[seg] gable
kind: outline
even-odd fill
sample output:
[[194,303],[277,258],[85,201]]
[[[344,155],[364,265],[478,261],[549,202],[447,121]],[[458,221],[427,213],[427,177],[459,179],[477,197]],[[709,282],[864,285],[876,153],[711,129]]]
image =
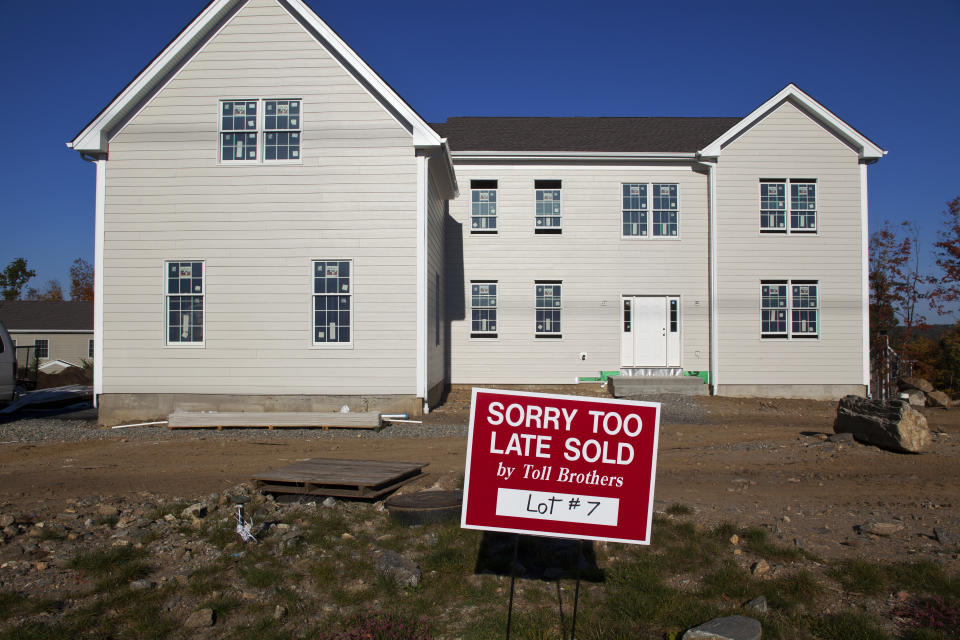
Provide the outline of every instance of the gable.
[[[239,62],[249,55],[245,49],[269,50],[280,56],[284,65],[291,65],[302,51],[316,50],[318,43],[345,73],[412,135],[413,143],[418,146],[440,147],[444,142],[379,76],[300,0],[285,0],[282,4],[276,0],[215,0],[187,27],[90,123],[67,145],[82,153],[106,154],[109,139],[163,87],[173,79],[220,35],[242,28],[244,22],[258,23],[244,35],[236,38],[224,47],[232,46],[234,61]],[[262,60],[250,62],[253,66],[267,64]],[[314,79],[322,86],[323,74]],[[305,39],[313,41],[305,49]]]

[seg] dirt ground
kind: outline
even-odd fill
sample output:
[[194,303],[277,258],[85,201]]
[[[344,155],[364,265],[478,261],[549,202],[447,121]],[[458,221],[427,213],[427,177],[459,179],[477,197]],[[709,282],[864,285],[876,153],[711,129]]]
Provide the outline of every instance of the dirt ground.
[[[924,409],[934,438],[929,450],[919,455],[898,454],[863,445],[829,443],[836,403],[765,399],[689,398],[686,415],[698,414],[696,421],[661,424],[655,497],[657,510],[678,503],[693,508],[695,521],[705,525],[723,522],[767,527],[782,544],[798,545],[822,557],[896,561],[928,558],[960,571],[957,545],[936,540],[935,527],[957,541],[960,533],[960,410]],[[466,446],[465,437],[414,439],[410,438],[262,439],[240,438],[228,431],[185,431],[173,439],[127,438],[121,436],[73,442],[0,444],[0,513],[33,511],[39,518],[62,510],[70,497],[113,496],[132,498],[145,490],[171,498],[201,497],[248,480],[253,473],[315,457],[424,461],[431,476],[406,490],[455,485],[463,471]],[[424,420],[429,424],[466,424],[469,395],[457,392]],[[887,537],[861,533],[859,527],[872,521],[902,525],[902,529]]]

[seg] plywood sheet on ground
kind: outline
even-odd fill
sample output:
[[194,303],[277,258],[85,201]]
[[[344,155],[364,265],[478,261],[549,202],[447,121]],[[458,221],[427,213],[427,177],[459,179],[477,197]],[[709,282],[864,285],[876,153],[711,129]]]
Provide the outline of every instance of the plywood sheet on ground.
[[345,460],[316,458],[254,475],[251,479],[257,488],[264,492],[289,494],[346,497],[374,499],[424,476],[423,469],[427,463],[414,462],[360,460]]
[[348,413],[334,412],[182,412],[178,411],[168,416],[168,425],[169,429],[182,428],[235,428],[244,427],[275,428],[328,428],[332,427],[349,428],[379,428],[381,413],[377,412],[352,412]]

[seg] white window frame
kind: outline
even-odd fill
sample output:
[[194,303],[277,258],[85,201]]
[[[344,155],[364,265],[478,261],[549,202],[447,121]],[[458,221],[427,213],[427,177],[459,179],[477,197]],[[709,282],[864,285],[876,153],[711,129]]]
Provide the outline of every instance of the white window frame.
[[[470,302],[470,319],[469,332],[470,338],[486,340],[497,339],[499,336],[499,330],[498,326],[499,322],[499,282],[496,280],[469,280],[467,295]],[[494,298],[493,304],[485,306],[475,306],[473,290],[475,286],[479,287],[483,285],[493,285],[495,289],[492,295],[488,294],[478,293],[477,297],[485,296]],[[491,311],[492,309],[493,314],[492,318],[488,317],[484,320],[489,324],[492,320],[493,328],[485,330],[474,330],[474,322],[484,322],[483,318],[475,319],[475,312]]]
[[[818,179],[812,178],[761,178],[758,183],[758,192],[757,197],[759,230],[761,234],[784,235],[815,235],[819,233],[820,192]],[[782,208],[777,207],[776,211],[781,211],[784,217],[784,227],[764,226],[763,221],[763,211],[773,210],[763,208],[763,185],[776,184],[783,185],[784,191],[784,204]],[[812,185],[814,189],[814,209],[795,209],[795,199],[793,195],[793,185]],[[794,228],[793,223],[793,215],[795,211],[799,213],[812,213],[814,217],[814,227]]]
[[[499,215],[499,184],[497,179],[473,179],[471,183],[470,216],[470,233],[478,235],[493,235],[498,233]],[[492,192],[494,197],[493,204],[493,212],[477,215],[475,204],[481,204],[482,194],[488,194],[487,206],[489,211],[489,196]],[[476,226],[478,219],[492,219],[493,223],[493,227],[482,227]],[[484,187],[473,188],[473,183],[488,183],[491,182],[497,184],[494,188]]]
[[[353,260],[344,258],[315,258],[311,260],[310,292],[311,343],[314,348],[323,349],[352,348],[356,339],[356,316],[354,300],[356,274]],[[349,341],[317,341],[318,329],[316,321],[316,299],[321,296],[328,297],[348,297],[349,321]],[[318,263],[345,263],[349,264],[348,285],[349,291],[345,293],[341,291],[334,293],[329,292],[317,293],[315,287],[315,281]]]
[[[679,182],[669,182],[652,181],[648,182],[622,182],[620,186],[620,200],[621,208],[620,227],[621,239],[630,240],[651,240],[655,241],[676,240],[681,239],[681,234],[682,190]],[[654,211],[671,211],[676,213],[676,235],[664,235],[656,234],[657,226],[654,222]],[[675,187],[677,191],[676,200],[676,207],[667,209],[654,209],[654,188],[662,186]],[[646,206],[638,209],[628,209],[624,207],[624,189],[630,186],[644,186],[646,190],[645,202]],[[643,233],[637,234],[625,234],[625,218],[628,211],[635,211],[645,215],[646,220],[642,229]]]
[[[34,342],[35,358],[39,360],[40,358],[46,359],[50,359],[49,352],[49,339],[35,339]],[[40,344],[43,343],[43,353],[41,356],[40,348],[41,350]]]
[[[807,279],[797,279],[774,278],[760,280],[760,338],[766,340],[819,340],[821,336],[822,324],[822,294],[819,280]],[[764,306],[763,288],[767,286],[785,286],[785,306],[779,307]],[[763,327],[764,315],[767,310],[781,310],[784,315],[784,331],[764,331]],[[816,332],[794,331],[794,313],[801,314],[812,311]],[[814,306],[801,305],[795,297],[803,295],[801,291],[795,294],[794,287],[816,287]]]
[[[164,261],[163,285],[164,305],[164,317],[163,326],[164,336],[163,340],[165,347],[176,348],[201,348],[205,346],[206,332],[205,324],[206,320],[206,281],[207,269],[205,260],[191,259],[186,258],[182,259],[169,259]],[[198,341],[170,341],[170,328],[169,323],[171,298],[180,296],[201,297],[201,321],[200,326],[202,339]],[[202,271],[201,276],[201,290],[199,294],[192,292],[188,294],[179,293],[173,294],[169,293],[169,279],[171,264],[200,263]]]
[[[562,234],[563,224],[563,202],[564,198],[563,193],[563,181],[560,179],[536,179],[534,182],[534,234],[555,235]],[[553,192],[559,193],[559,212],[553,212],[549,215],[545,214],[539,214],[536,207],[542,202],[547,202],[546,198],[541,199],[541,194],[547,192],[551,192],[550,200],[553,201]],[[557,218],[558,224],[554,226],[538,225],[537,218]],[[555,182],[559,183],[559,187],[537,187],[537,182]]]
[[[534,296],[535,300],[534,307],[535,314],[534,319],[535,338],[540,339],[562,339],[563,317],[563,288],[562,281],[558,280],[536,280],[534,283]],[[548,330],[545,325],[541,328],[539,324],[538,312],[545,311],[558,312],[558,319],[559,329],[554,329],[552,325]],[[548,296],[544,295],[540,296],[537,295],[539,287],[556,287],[559,291],[559,295],[555,297],[555,292]],[[555,302],[556,297],[559,297],[559,305],[546,306],[540,304],[540,298],[546,299],[548,297],[552,298]]]
[[[217,130],[217,161],[219,165],[225,166],[275,164],[291,164],[298,165],[302,164],[303,150],[303,120],[305,108],[303,98],[283,97],[253,98],[227,98],[218,99]],[[255,128],[241,131],[256,134],[256,157],[252,159],[246,158],[242,159],[224,160],[222,142],[224,133],[234,133],[234,130],[223,130],[223,113],[224,103],[238,102],[255,103],[257,112],[255,120]],[[268,102],[286,102],[294,101],[299,103],[299,129],[266,129],[266,106]],[[298,157],[283,159],[266,159],[267,133],[296,133],[299,139]]]

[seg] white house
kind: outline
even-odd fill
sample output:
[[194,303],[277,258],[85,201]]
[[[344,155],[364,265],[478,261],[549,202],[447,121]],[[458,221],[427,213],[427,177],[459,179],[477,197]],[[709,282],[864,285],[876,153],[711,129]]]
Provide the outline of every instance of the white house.
[[301,0],[214,0],[68,145],[97,165],[96,228],[95,386],[104,423],[163,415],[175,409],[323,410],[342,406],[419,412],[451,384],[568,384],[609,371],[630,375],[701,374],[715,394],[827,397],[864,392],[868,383],[866,167],[886,152],[792,84],[742,118],[450,118],[444,123],[428,124]]

